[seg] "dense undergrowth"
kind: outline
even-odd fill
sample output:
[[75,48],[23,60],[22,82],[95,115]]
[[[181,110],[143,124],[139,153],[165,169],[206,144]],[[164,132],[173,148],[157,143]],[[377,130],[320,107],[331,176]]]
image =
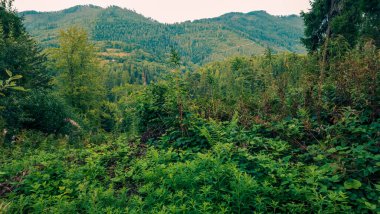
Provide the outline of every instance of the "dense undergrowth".
[[[329,75],[323,84],[323,106],[318,103],[318,72],[305,72],[315,59],[311,57],[284,55],[232,59],[221,63],[211,64],[191,74],[181,74],[175,70],[161,81],[144,87],[127,86],[123,95],[102,112],[98,128],[86,117],[77,116],[80,127],[65,123],[58,131],[66,111],[58,111],[59,102],[40,102],[37,107],[52,117],[45,121],[32,102],[22,110],[37,118],[25,121],[17,133],[8,140],[2,139],[0,163],[0,206],[3,213],[245,213],[379,213],[380,184],[379,179],[379,162],[380,122],[377,111],[378,101],[371,88],[373,73],[363,61],[378,69],[378,60],[371,49],[363,51],[353,50],[332,65],[331,71],[345,71],[344,75]],[[352,85],[344,85],[352,75],[359,76]],[[356,69],[350,70],[344,69],[349,60]]]
[[[355,213],[376,212],[379,198],[378,168],[379,164],[379,135],[380,121],[369,124],[363,123],[355,112],[347,111],[336,125],[325,127],[323,131],[328,137],[322,141],[308,142],[308,146],[302,147],[287,139],[297,139],[305,127],[298,118],[274,124],[267,127],[257,125],[249,129],[243,129],[234,121],[221,123],[192,118],[196,125],[202,120],[201,126],[194,125],[192,129],[197,130],[196,139],[202,139],[205,149],[186,149],[168,144],[170,136],[165,135],[155,142],[156,146],[130,139],[122,135],[115,138],[110,135],[100,140],[95,138],[79,146],[68,143],[67,139],[30,132],[23,132],[12,145],[2,148],[0,181],[2,202],[2,209],[10,213],[24,212],[47,213],[184,213],[249,213],[253,211],[260,213],[306,213],[310,211],[317,213]],[[285,136],[276,133],[290,133]],[[186,142],[191,139],[181,138]]]

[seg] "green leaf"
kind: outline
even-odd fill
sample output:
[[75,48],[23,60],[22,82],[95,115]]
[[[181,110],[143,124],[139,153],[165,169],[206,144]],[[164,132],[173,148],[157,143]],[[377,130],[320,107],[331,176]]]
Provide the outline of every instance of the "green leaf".
[[12,87],[13,90],[22,91],[28,91],[24,88],[19,86],[14,86],[16,87]]
[[13,81],[14,80],[21,79],[22,77],[22,75],[14,75],[16,76],[12,76]]
[[349,149],[349,147],[346,147],[338,146],[337,145],[336,150],[340,151]]
[[5,70],[9,77],[13,77],[11,76],[13,75],[11,71],[7,70]]
[[344,183],[344,187],[347,189],[359,189],[362,185],[360,181],[354,179],[350,179],[352,180],[349,180],[345,182]]
[[339,175],[335,175],[331,177],[330,180],[330,181],[334,182],[338,182],[340,179]]
[[337,152],[337,149],[336,148],[332,148],[327,151],[327,152],[331,154]]
[[325,156],[321,154],[320,154],[316,157],[314,157],[314,160],[319,161],[326,159],[325,158]]
[[374,204],[372,204],[366,201],[365,204],[368,209],[372,210],[376,210],[377,206]]

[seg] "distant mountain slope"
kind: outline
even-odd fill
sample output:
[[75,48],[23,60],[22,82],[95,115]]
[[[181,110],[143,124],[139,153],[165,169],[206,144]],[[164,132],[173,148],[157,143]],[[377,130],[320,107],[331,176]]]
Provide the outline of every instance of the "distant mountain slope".
[[300,42],[300,38],[303,34],[303,23],[300,17],[294,15],[281,17],[271,15],[263,11],[250,12],[246,14],[240,13],[230,13],[219,17],[175,24],[164,24],[145,17],[133,11],[114,6],[106,8],[88,5],[86,6],[77,6],[57,12],[42,12],[30,11],[19,13],[24,17],[26,29],[45,46],[54,46],[57,41],[58,30],[74,25],[86,28],[90,33],[93,40],[98,42],[99,46],[103,47],[105,52],[108,48],[116,48],[123,52],[129,53],[135,50],[141,50],[156,60],[163,60],[172,46],[178,49],[183,57],[192,63],[201,64],[209,61],[221,59],[228,56],[240,54],[247,55],[262,53],[268,45],[275,51],[288,51],[301,53],[305,51]]

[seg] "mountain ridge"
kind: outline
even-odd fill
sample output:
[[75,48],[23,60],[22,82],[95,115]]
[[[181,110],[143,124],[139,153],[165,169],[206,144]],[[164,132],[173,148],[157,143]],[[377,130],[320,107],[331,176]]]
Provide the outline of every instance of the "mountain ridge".
[[292,17],[294,16],[299,18],[301,17],[297,14],[279,15],[277,15],[271,14],[264,10],[255,10],[247,12],[242,12],[234,11],[211,17],[200,18],[191,20],[187,20],[170,23],[162,22],[153,18],[153,17],[146,16],[143,14],[136,11],[137,10],[130,9],[126,7],[121,7],[116,5],[112,5],[105,7],[100,6],[91,4],[86,4],[82,5],[78,5],[74,6],[64,9],[60,10],[44,11],[32,10],[28,10],[20,11],[19,14],[30,14],[49,13],[62,12],[67,10],[71,10],[76,8],[91,7],[89,8],[106,9],[112,7],[130,11],[138,14],[143,16],[148,19],[150,19],[159,23],[164,24],[179,24],[187,22],[195,22],[201,20],[217,18],[223,16],[231,14],[235,14],[248,15],[251,13],[263,12],[271,16],[280,17]]
[[[25,11],[18,14],[24,17],[25,28],[45,47],[56,46],[58,31],[74,25],[85,28],[89,33],[92,40],[107,48],[114,48],[109,45],[110,42],[122,43],[121,51],[129,52],[135,49],[140,49],[160,60],[164,58],[171,48],[176,48],[187,61],[197,64],[202,64],[209,61],[222,59],[234,55],[243,55],[262,54],[268,46],[276,52],[289,52],[304,53],[305,50],[299,41],[303,34],[303,23],[301,18],[295,15],[283,16],[274,16],[264,11],[252,11],[247,13],[235,12],[227,13],[221,16],[171,24],[163,23],[138,13],[132,10],[114,6],[104,8],[92,5],[78,5],[61,11],[49,12]],[[219,54],[224,50],[228,50],[228,53]]]

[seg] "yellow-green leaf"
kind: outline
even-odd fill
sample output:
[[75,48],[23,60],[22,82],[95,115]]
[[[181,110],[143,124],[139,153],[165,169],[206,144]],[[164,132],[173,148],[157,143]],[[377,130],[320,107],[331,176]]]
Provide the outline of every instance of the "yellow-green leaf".
[[13,77],[11,76],[13,75],[11,71],[7,70],[5,70],[9,77]]
[[360,181],[354,179],[350,179],[352,180],[349,180],[345,182],[344,183],[344,187],[347,189],[359,189],[362,185]]

